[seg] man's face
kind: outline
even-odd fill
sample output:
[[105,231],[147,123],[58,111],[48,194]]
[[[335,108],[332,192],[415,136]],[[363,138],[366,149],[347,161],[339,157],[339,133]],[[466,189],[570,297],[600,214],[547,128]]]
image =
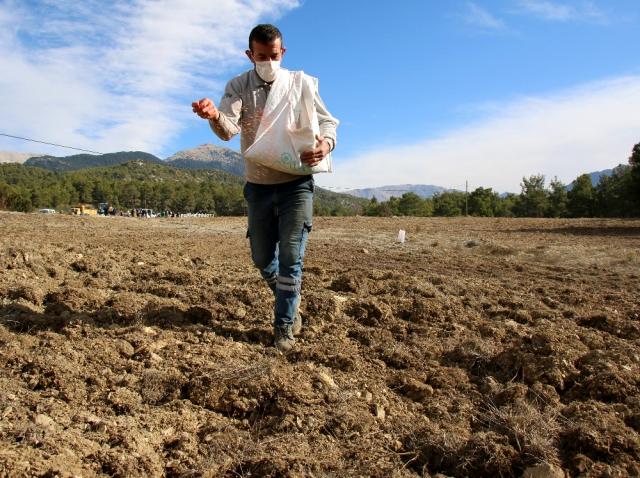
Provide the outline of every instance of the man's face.
[[269,44],[264,44],[253,41],[251,50],[247,50],[246,53],[249,58],[254,65],[256,62],[271,61],[281,61],[286,49],[282,47],[281,40],[282,39],[278,38]]

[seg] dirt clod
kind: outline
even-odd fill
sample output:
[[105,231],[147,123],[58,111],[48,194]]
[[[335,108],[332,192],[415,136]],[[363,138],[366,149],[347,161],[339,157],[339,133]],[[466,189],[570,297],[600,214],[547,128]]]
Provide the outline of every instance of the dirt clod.
[[544,463],[535,466],[529,467],[523,472],[522,478],[565,478],[566,475],[562,469],[557,466],[548,463]]

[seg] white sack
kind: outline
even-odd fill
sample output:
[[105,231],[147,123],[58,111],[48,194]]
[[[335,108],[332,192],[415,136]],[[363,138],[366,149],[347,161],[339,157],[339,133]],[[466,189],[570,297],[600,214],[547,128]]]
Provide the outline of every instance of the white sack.
[[316,137],[320,132],[317,114],[314,103],[316,85],[312,78],[300,71],[292,72],[283,69],[279,71],[276,79],[272,85],[254,143],[245,150],[244,157],[269,168],[292,174],[301,175],[332,171],[331,154],[327,155],[320,163],[313,167],[309,167],[300,160],[300,153],[315,149],[317,143]]

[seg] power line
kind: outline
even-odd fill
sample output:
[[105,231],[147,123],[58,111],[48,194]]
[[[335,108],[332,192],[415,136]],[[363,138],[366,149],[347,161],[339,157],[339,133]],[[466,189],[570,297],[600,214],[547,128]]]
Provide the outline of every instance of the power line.
[[[97,154],[105,154],[100,152],[69,146],[24,137],[12,135],[0,132],[0,136],[3,136],[11,138],[43,144],[90,153]],[[351,191],[361,189],[376,189],[381,192],[408,192],[413,191],[410,189],[395,188],[391,189],[380,189],[373,187],[352,187],[330,186],[322,186],[318,186],[325,189],[334,190]],[[465,188],[468,194],[468,183],[466,183]],[[456,190],[453,186],[450,190]]]
[[0,137],[1,136],[28,141],[38,143],[60,147],[80,151],[97,154],[103,154],[103,153],[95,151],[84,149],[69,146],[43,141],[17,136],[11,135],[4,133],[0,133]]

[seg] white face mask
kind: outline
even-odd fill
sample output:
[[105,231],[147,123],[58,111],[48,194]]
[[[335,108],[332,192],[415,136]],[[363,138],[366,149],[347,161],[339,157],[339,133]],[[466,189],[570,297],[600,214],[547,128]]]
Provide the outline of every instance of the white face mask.
[[271,82],[275,80],[278,70],[280,69],[281,61],[263,61],[261,62],[255,62],[255,69],[257,73],[263,80],[267,82]]

